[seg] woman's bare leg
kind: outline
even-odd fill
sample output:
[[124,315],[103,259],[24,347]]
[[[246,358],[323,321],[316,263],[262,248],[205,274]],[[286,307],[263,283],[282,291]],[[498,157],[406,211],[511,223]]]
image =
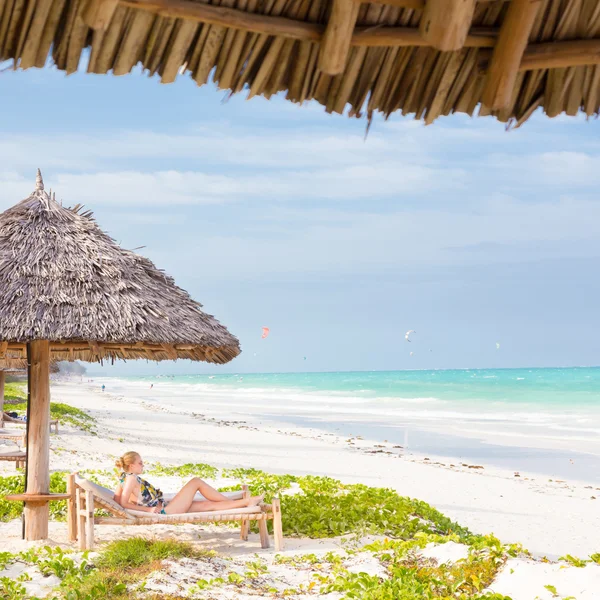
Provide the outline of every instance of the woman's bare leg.
[[254,504],[249,504],[248,499],[220,501],[217,502],[213,501],[193,501],[187,512],[202,512],[243,508],[258,504],[262,499],[262,497],[254,497],[253,500],[255,500]]
[[201,479],[196,478],[194,479],[198,479],[198,490],[207,500],[217,502],[222,502],[231,500],[228,497],[214,489],[214,488]]
[[[193,504],[203,504],[207,507],[210,504],[217,504],[217,509],[239,508],[257,504],[261,501],[261,497],[246,498],[239,500],[231,500],[226,496],[216,490],[199,478],[194,478],[185,485],[169,503],[165,510],[169,514],[179,514],[189,512]],[[207,498],[207,501],[199,502],[194,502],[194,496],[198,491]],[[216,510],[213,508],[204,508],[201,510]],[[193,511],[198,513],[198,510]]]

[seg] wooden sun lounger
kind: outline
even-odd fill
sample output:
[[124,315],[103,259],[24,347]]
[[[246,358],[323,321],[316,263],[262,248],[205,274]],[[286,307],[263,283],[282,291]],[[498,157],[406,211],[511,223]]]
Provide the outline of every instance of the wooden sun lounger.
[[20,446],[25,447],[25,440],[26,436],[24,430],[9,430],[3,429],[5,430],[0,430],[0,440],[9,440],[14,441],[20,445]]
[[[71,494],[67,501],[68,509],[67,521],[70,541],[77,541],[80,549],[85,550],[94,548],[94,524],[123,525],[142,525],[240,521],[241,527],[240,538],[247,540],[251,521],[257,521],[259,529],[261,548],[268,548],[270,544],[267,526],[267,520],[273,520],[274,546],[276,551],[282,550],[283,544],[281,505],[279,498],[274,498],[272,504],[245,508],[206,512],[165,515],[125,509],[115,501],[113,491],[83,478],[75,472],[67,476],[67,493]],[[251,495],[246,485],[242,491],[225,493],[230,499],[240,499]],[[94,513],[95,507],[112,513],[110,517],[96,517]],[[197,493],[195,500],[205,499]]]
[[[5,414],[0,417],[0,429],[3,428],[3,423],[9,422],[12,423],[16,423],[26,425],[25,421],[8,416]],[[56,435],[59,433],[59,419],[50,419],[50,432],[52,432],[52,427],[54,426]]]
[[17,451],[5,452],[0,452],[0,461],[8,461],[15,462],[16,468],[20,468],[24,467],[27,455],[26,451],[15,450]]

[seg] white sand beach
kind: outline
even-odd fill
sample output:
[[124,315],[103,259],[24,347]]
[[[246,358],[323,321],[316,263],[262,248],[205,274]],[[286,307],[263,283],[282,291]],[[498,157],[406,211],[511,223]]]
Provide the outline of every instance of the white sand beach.
[[[221,418],[206,410],[199,396],[195,415],[135,397],[101,392],[98,385],[63,382],[52,384],[52,401],[64,402],[85,410],[97,420],[98,435],[94,436],[69,426],[62,426],[59,435],[51,435],[51,470],[113,469],[114,458],[129,450],[139,451],[147,463],[178,464],[200,462],[220,467],[252,467],[274,473],[327,475],[345,482],[392,488],[404,495],[424,500],[475,533],[493,533],[504,543],[521,543],[536,558],[547,557],[551,562],[567,554],[584,558],[600,550],[600,489],[584,481],[555,480],[541,475],[503,471],[486,465],[472,465],[442,458],[404,453],[403,449],[382,440],[349,439],[316,429],[294,429],[253,421]],[[579,569],[568,564],[515,559],[514,564],[508,563],[500,575],[494,590],[511,596],[514,600],[553,597],[543,586],[552,585],[564,594],[591,600],[600,588],[600,566],[591,563]],[[198,540],[208,548],[231,555],[243,557],[246,553],[273,556],[274,550],[260,550],[256,534],[247,542],[240,541],[236,530],[215,526],[176,526],[118,528],[109,526],[96,527],[98,542],[135,535],[157,535]],[[284,553],[315,552],[341,548],[338,540],[288,539]],[[27,546],[20,538],[20,521],[0,523],[1,550],[18,551]],[[51,523],[50,536],[52,543],[67,545],[65,523]],[[174,491],[182,483],[176,478],[160,478],[157,482],[163,490]],[[14,473],[14,466],[0,463],[0,474]]]

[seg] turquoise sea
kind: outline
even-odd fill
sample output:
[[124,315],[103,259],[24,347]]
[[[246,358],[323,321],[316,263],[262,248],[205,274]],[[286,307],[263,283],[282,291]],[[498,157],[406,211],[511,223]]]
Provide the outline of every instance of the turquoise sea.
[[[572,368],[493,369],[344,372],[287,373],[170,376],[164,377],[175,383],[190,384],[203,382],[215,385],[249,389],[266,388],[294,389],[310,393],[341,393],[353,396],[384,399],[391,398],[433,398],[446,401],[491,403],[498,402],[571,406],[575,405],[600,407],[600,366]],[[147,380],[157,381],[153,376]]]
[[546,368],[303,373],[229,374],[119,378],[107,382],[115,392],[140,396],[149,402],[171,405],[179,410],[266,423],[311,428],[347,435],[359,435],[365,439],[388,440],[405,446],[407,452],[459,458],[466,461],[492,464],[506,469],[541,472],[558,477],[600,481],[600,367]]

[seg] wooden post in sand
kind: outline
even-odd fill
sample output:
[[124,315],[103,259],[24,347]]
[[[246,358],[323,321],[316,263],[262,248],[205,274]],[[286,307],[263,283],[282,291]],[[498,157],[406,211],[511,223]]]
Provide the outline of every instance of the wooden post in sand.
[[77,524],[78,520],[76,492],[75,473],[72,473],[68,475],[66,483],[67,491],[70,495],[70,497],[67,501],[67,520],[69,541],[73,542],[77,540]]
[[[27,446],[27,471],[26,494],[49,494],[49,431],[50,409],[50,389],[49,374],[50,350],[49,341],[45,340],[27,342],[27,351],[30,375],[28,379],[29,403],[28,435]],[[34,502],[25,502],[24,508],[25,528],[25,539],[29,541],[48,538],[49,505],[47,500]]]
[[[241,521],[240,538],[246,541],[248,540],[249,531],[250,527],[250,523],[249,519],[245,519]],[[247,499],[251,497],[251,493],[247,484],[242,484],[243,498]]]
[[0,371],[0,428],[4,428],[4,421],[3,417],[4,411],[4,405],[5,383],[5,371]]

